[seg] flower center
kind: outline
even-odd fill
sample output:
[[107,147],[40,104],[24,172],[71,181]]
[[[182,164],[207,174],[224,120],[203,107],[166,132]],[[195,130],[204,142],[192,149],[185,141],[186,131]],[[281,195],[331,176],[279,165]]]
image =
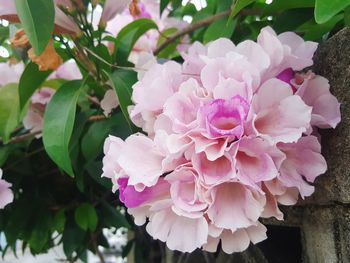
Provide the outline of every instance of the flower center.
[[239,138],[243,135],[243,123],[247,116],[249,109],[249,105],[245,99],[238,95],[228,100],[219,99],[213,100],[210,104],[204,105],[201,109],[201,113],[203,117],[206,129],[208,133],[212,138],[225,137],[229,136]]

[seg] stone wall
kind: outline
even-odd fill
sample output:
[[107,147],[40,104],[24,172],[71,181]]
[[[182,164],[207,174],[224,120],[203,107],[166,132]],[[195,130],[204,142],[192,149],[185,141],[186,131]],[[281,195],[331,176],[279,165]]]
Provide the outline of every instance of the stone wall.
[[345,28],[332,37],[320,46],[314,57],[315,63],[313,70],[317,73],[329,79],[332,93],[337,97],[341,104],[342,121],[338,127],[334,130],[327,130],[321,131],[322,137],[322,150],[328,165],[328,170],[326,174],[318,178],[315,183],[315,191],[314,195],[299,203],[297,207],[285,208],[286,216],[286,222],[277,222],[274,220],[268,220],[264,223],[271,224],[278,224],[288,226],[296,226],[300,227],[302,239],[303,262],[308,263],[350,263],[350,28]]

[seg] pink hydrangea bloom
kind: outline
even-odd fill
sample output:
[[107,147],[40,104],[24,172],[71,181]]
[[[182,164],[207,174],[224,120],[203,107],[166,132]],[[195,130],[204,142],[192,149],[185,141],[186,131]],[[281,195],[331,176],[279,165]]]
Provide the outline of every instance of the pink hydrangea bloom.
[[340,121],[339,102],[330,92],[327,80],[310,72],[304,73],[297,72],[312,65],[312,56],[318,44],[305,41],[295,34],[289,32],[278,35],[269,26],[259,33],[257,42],[247,41],[234,45],[229,39],[220,39],[204,45],[195,42],[183,56],[183,65],[171,61],[161,64],[153,63],[144,74],[139,74],[139,80],[133,87],[132,99],[134,103],[129,109],[132,121],[148,135],[132,135],[124,141],[111,135],[105,142],[103,165],[103,176],[111,178],[115,190],[119,190],[119,196],[135,219],[136,224],[141,225],[147,222],[146,230],[155,238],[165,242],[170,249],[191,252],[198,247],[214,253],[220,241],[225,253],[244,251],[251,243],[260,242],[266,238],[266,227],[259,222],[260,218],[273,217],[283,221],[283,215],[277,204],[292,205],[297,202],[299,195],[304,198],[313,194],[315,179],[326,171],[327,165],[321,153],[321,144],[315,136],[310,135],[313,129],[335,127]]
[[0,169],[0,209],[2,209],[7,205],[12,202],[14,197],[12,191],[10,190],[11,184],[2,179],[3,172],[1,168]]

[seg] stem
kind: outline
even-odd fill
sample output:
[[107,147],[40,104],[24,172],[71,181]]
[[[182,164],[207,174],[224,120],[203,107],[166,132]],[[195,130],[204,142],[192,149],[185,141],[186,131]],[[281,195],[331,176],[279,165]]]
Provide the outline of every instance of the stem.
[[[40,131],[31,132],[21,135],[11,138],[8,144],[16,144],[31,138],[38,134],[42,133],[42,130],[38,130]],[[107,117],[103,115],[93,115],[89,117],[89,121],[91,122],[95,122],[107,119]],[[3,142],[0,137],[0,145],[4,143]]]
[[[9,142],[7,143],[10,144],[14,144],[24,141],[41,133],[43,131],[36,131],[34,132],[28,133],[15,137],[11,138]],[[3,142],[0,138],[0,144],[3,144]]]
[[[220,19],[228,16],[231,14],[232,10],[227,10],[222,12],[206,18],[195,23],[193,23],[181,30],[168,37],[165,42],[158,47],[157,48],[154,52],[155,57],[156,56],[164,49],[178,38],[179,38],[193,32],[199,28],[207,26],[216,21]],[[256,9],[244,9],[240,11],[239,15],[250,16],[248,15],[258,16],[263,15],[262,10]]]
[[95,251],[97,256],[99,257],[100,261],[100,263],[105,263],[105,260],[103,255],[99,249],[98,250],[98,246],[96,240],[96,236],[93,234],[91,234],[91,240]]
[[231,12],[231,10],[227,10],[227,11],[222,12],[212,16],[199,21],[190,25],[182,30],[179,31],[174,34],[166,39],[166,41],[157,48],[154,52],[155,55],[157,55],[164,49],[169,45],[175,41],[176,39],[186,35],[202,27],[209,25],[215,21],[221,19],[221,18],[229,16]]

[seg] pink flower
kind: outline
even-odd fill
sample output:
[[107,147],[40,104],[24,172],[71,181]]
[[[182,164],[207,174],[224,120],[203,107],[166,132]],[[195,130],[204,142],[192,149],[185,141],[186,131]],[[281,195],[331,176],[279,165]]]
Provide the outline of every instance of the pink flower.
[[296,142],[310,126],[311,114],[312,108],[306,105],[304,101],[298,96],[293,94],[291,87],[286,83],[276,79],[270,79],[263,84],[255,95],[253,99],[251,116],[254,133],[259,136],[270,141],[277,142]]
[[15,22],[19,22],[17,15],[16,9],[15,2],[14,0],[2,0],[0,7],[0,18]]
[[282,143],[278,144],[279,149],[286,154],[286,159],[281,166],[279,179],[286,187],[295,187],[299,190],[301,197],[310,196],[314,191],[314,187],[308,183],[313,183],[318,176],[326,172],[327,166],[325,159],[321,154],[321,145],[315,136],[308,136],[306,137],[302,137],[298,142],[285,144]]
[[153,200],[158,199],[162,196],[166,196],[169,192],[169,185],[163,178],[159,178],[157,184],[151,187],[147,187],[141,192],[137,191],[134,187],[128,184],[129,178],[123,177],[118,179],[117,183],[119,184],[119,192],[120,200],[124,203],[127,208],[133,208],[141,206],[142,204],[151,202],[153,198]]
[[113,158],[113,165],[107,169],[104,169],[104,176],[106,176],[114,179],[112,183],[116,183],[120,177],[129,177],[128,184],[134,186],[137,190],[142,191],[146,187],[150,187],[155,185],[160,177],[163,173],[163,169],[162,162],[164,158],[163,154],[157,147],[153,141],[147,137],[140,134],[129,136],[125,142],[124,142],[112,136],[105,143],[104,151],[105,155],[104,163],[109,164],[111,158]]
[[249,111],[249,105],[247,101],[243,98],[239,96],[235,96],[229,100],[218,99],[214,100],[208,104],[201,107],[200,111],[207,131],[210,137],[215,138],[219,137],[228,136],[234,138],[240,138],[243,134],[244,130],[243,126]]
[[[256,224],[246,228],[239,229],[235,231],[224,229],[220,229],[213,232],[215,236],[209,236],[207,244],[202,248],[209,252],[217,252],[217,247],[221,239],[222,250],[226,253],[231,254],[237,252],[241,252],[247,249],[251,241],[254,244],[261,242],[267,238],[266,234],[267,228],[259,222]],[[219,232],[219,236],[216,232]]]
[[232,158],[228,153],[214,160],[208,160],[206,155],[203,153],[198,154],[193,154],[192,159],[193,166],[199,175],[198,177],[200,181],[203,185],[208,187],[217,184],[229,181],[235,178],[236,174],[233,168]]
[[265,206],[266,200],[264,195],[247,187],[246,186],[236,182],[229,182],[216,186],[210,190],[210,195],[213,200],[207,212],[208,217],[216,227],[230,230],[233,232],[241,228],[246,228],[256,223],[260,216]]
[[10,190],[11,184],[2,179],[3,172],[1,168],[0,169],[0,209],[2,209],[7,205],[13,201],[14,197],[12,191]]
[[[43,127],[44,115],[45,109],[52,97],[55,92],[55,90],[50,88],[42,88],[39,90],[32,96],[31,101],[28,111],[23,120],[23,124],[26,129],[29,130],[34,133],[42,131]],[[40,133],[36,135],[36,139],[41,137],[41,133]]]
[[264,50],[268,54],[270,58],[270,65],[266,72],[263,75],[263,80],[273,77],[277,75],[287,69],[290,68],[295,71],[298,71],[310,66],[313,64],[312,57],[317,48],[318,44],[314,42],[308,41],[305,42],[303,39],[296,34],[292,32],[288,32],[278,35],[269,27],[264,27],[261,31],[258,37],[257,42]]
[[147,232],[154,238],[162,241],[166,243],[169,248],[173,250],[178,250],[184,252],[193,252],[197,248],[199,248],[207,242],[208,230],[208,224],[205,218],[201,217],[197,218],[190,218],[178,215],[172,211],[170,207],[165,207],[167,208],[160,209],[152,213],[149,218],[149,222],[146,227]]
[[55,71],[49,76],[49,79],[55,79],[53,78],[68,80],[75,80],[82,79],[82,75],[76,63],[72,58],[64,63]]
[[105,23],[113,19],[116,15],[117,14],[123,12],[131,1],[132,0],[106,0],[101,17],[100,23]]
[[279,175],[279,171],[281,164],[285,158],[285,155],[275,146],[270,144],[266,141],[260,138],[255,138],[243,137],[239,142],[235,143],[232,150],[234,150],[236,165],[238,179],[246,184],[255,187],[259,183],[263,181],[269,181],[275,178]]
[[297,89],[296,94],[300,96],[306,104],[312,107],[311,125],[321,128],[335,128],[340,121],[341,117],[340,112],[340,104],[335,96],[330,93],[330,86],[328,80],[321,76],[316,75],[310,72],[304,74],[297,74],[295,79],[293,83]]
[[[145,124],[145,121],[149,120],[154,122],[158,112],[161,110],[166,100],[174,94],[178,90],[179,86],[183,79],[181,72],[181,66],[174,62],[168,62],[162,65],[156,64],[149,69],[149,70],[140,81],[133,86],[133,92],[132,99],[136,105],[130,111],[130,117],[134,120],[139,118],[141,123],[137,122],[135,124],[141,127],[148,132],[153,132],[149,130]],[[153,95],[157,93],[157,97]]]
[[14,65],[11,65],[7,63],[0,63],[0,70],[1,76],[0,83],[0,87],[6,85],[10,83],[18,83],[20,79],[22,73],[24,69],[24,65],[23,63],[19,63]]
[[202,217],[205,209],[207,208],[208,204],[204,201],[204,197],[202,195],[203,190],[200,184],[197,179],[198,175],[196,171],[192,167],[188,167],[184,165],[180,167],[170,174],[166,176],[166,180],[171,183],[170,194],[174,204],[172,208],[174,212],[180,216],[184,215],[190,218],[195,218]]
[[103,98],[100,103],[101,103],[101,109],[102,109],[105,116],[111,115],[110,114],[114,108],[115,108],[119,105],[119,101],[117,96],[114,90],[112,89],[108,89],[110,90],[107,90]]
[[183,54],[184,62],[182,66],[177,63],[154,64],[139,77],[139,81],[134,85],[132,98],[135,105],[130,107],[131,120],[146,132],[146,136],[131,135],[126,141],[113,137],[106,139],[103,175],[111,178],[115,189],[120,188],[119,198],[125,203],[138,226],[148,221],[146,228],[151,236],[166,243],[169,248],[187,252],[200,248],[215,253],[220,242],[223,250],[227,253],[244,251],[251,242],[255,244],[266,238],[266,229],[258,220],[264,217],[273,217],[283,221],[283,215],[277,204],[292,205],[296,203],[300,194],[303,198],[312,194],[315,187],[311,185],[318,176],[326,171],[326,163],[321,153],[321,147],[316,137],[307,135],[316,127],[334,127],[340,120],[339,103],[329,91],[328,82],[321,77],[310,74],[299,74],[294,72],[312,64],[312,56],[316,45],[312,42],[305,42],[295,34],[282,34],[278,36],[269,28],[263,28],[257,42],[245,41],[235,46],[229,39],[219,39],[205,45],[195,43]]

